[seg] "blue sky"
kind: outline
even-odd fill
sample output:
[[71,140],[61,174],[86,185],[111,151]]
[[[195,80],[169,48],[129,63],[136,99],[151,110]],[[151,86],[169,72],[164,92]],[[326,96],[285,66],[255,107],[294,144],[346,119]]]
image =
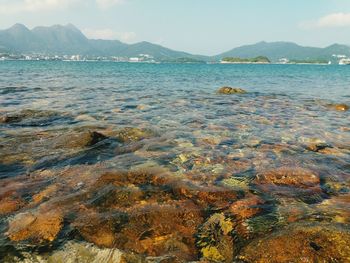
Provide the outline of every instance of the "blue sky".
[[72,23],[82,30],[87,35],[92,38],[119,39],[125,42],[132,43],[145,40],[175,49],[201,54],[211,55],[219,53],[244,44],[250,44],[261,41],[292,41],[303,45],[326,46],[335,42],[339,43],[350,44],[350,0],[0,0],[0,28],[4,29],[18,22],[25,24],[30,28],[40,25],[47,25]]

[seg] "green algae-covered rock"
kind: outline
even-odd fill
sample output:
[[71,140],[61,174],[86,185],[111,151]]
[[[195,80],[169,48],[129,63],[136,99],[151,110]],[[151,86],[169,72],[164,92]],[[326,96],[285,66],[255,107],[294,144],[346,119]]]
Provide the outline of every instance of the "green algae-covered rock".
[[243,94],[247,93],[246,91],[240,88],[227,87],[223,87],[218,90],[218,94],[227,94],[225,95],[234,94]]
[[197,241],[196,243],[203,257],[208,260],[216,262],[232,262],[234,255],[234,243],[232,233],[234,229],[234,225],[230,218],[226,218],[224,214],[217,213],[213,215],[201,226],[198,234],[197,235]]

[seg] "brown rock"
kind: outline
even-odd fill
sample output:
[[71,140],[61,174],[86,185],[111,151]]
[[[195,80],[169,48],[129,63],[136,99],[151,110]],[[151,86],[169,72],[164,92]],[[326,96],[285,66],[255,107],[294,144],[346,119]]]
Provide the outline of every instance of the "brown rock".
[[274,191],[284,187],[289,188],[298,189],[302,190],[303,189],[307,190],[312,189],[320,189],[320,180],[319,176],[315,173],[313,171],[297,167],[283,167],[279,168],[266,171],[257,175],[253,182],[255,184],[260,188],[267,191]]
[[149,205],[146,204],[130,211],[128,224],[117,234],[116,241],[116,247],[121,249],[128,250],[154,257],[158,256],[171,255],[183,260],[195,260],[197,257],[194,236],[197,226],[201,224],[203,220],[202,213],[198,207],[191,201],[174,201],[161,205],[157,204]]
[[252,242],[241,251],[237,259],[250,263],[264,263],[277,262],[281,263],[300,262],[348,262],[350,259],[350,249],[349,245],[350,239],[350,234],[349,229],[341,226],[331,225],[313,223],[311,224],[293,224],[288,227],[262,239],[258,239]]
[[148,139],[154,137],[155,135],[156,134],[152,131],[147,129],[142,129],[130,127],[127,127],[115,132],[113,132],[111,133],[111,137],[113,137],[120,141],[120,142],[127,143],[138,141],[140,141],[144,139]]
[[229,212],[237,217],[237,218],[242,220],[250,218],[262,212],[262,206],[264,203],[264,199],[263,201],[260,197],[253,195],[250,196],[245,198],[234,203],[229,207],[228,212]]
[[46,211],[30,212],[22,213],[17,215],[9,222],[9,226],[8,235],[11,240],[16,242],[20,241],[29,240],[32,242],[40,244],[41,243],[54,241],[56,237],[60,231],[62,227],[63,221],[63,216],[60,210],[52,210]]
[[63,135],[59,137],[56,143],[56,148],[80,148],[92,146],[105,139],[108,138],[100,133],[93,131],[85,131],[83,132],[77,132],[79,133],[74,132]]
[[321,202],[324,198],[324,194],[321,188],[320,183],[320,179],[317,173],[310,170],[297,167],[280,167],[282,168],[273,169],[257,174],[255,178],[252,182],[257,189],[264,192],[277,198],[295,198],[299,200],[309,204]]
[[19,198],[16,198],[8,197],[0,200],[0,215],[4,215],[12,213],[22,208],[25,204],[25,202]]
[[219,95],[220,94],[243,94],[247,93],[246,91],[240,88],[224,87],[223,87],[218,90]]
[[79,213],[77,219],[72,224],[79,232],[84,239],[89,242],[93,243],[99,247],[103,247],[114,248],[116,235],[116,230],[122,226],[126,222],[127,218],[125,214],[116,212],[111,214],[103,213],[100,214],[93,210],[92,209],[86,210],[85,209]]
[[338,111],[347,111],[349,110],[349,106],[345,104],[336,104],[332,105],[333,108]]
[[51,197],[58,191],[58,186],[55,184],[49,186],[42,191],[36,194],[32,197],[34,203],[37,204],[41,203],[42,201]]
[[332,148],[331,146],[325,143],[312,143],[314,144],[310,144],[306,146],[306,149],[310,151],[317,152],[319,152],[328,148]]

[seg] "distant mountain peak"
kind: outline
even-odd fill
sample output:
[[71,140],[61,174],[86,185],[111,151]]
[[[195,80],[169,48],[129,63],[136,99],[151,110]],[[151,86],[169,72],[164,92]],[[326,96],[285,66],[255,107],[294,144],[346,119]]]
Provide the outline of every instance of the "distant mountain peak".
[[26,26],[20,23],[17,23],[15,24],[7,30],[15,30],[20,31],[18,30],[25,31],[30,31]]
[[74,24],[70,23],[69,23],[64,26],[67,28],[68,28],[80,31]]

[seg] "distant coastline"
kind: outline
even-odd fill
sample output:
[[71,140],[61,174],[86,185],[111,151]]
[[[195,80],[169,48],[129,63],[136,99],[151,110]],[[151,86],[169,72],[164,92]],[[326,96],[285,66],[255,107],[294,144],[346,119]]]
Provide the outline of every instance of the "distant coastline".
[[[334,44],[324,48],[316,47],[305,47],[292,42],[261,42],[254,44],[241,46],[220,54],[212,56],[198,55],[170,49],[157,44],[150,43],[145,41],[133,44],[129,44],[116,40],[88,39],[78,28],[71,24],[65,25],[57,25],[49,27],[37,27],[31,30],[24,25],[20,24],[16,24],[10,28],[4,30],[0,30],[0,60],[56,60],[79,61],[108,61],[142,63],[218,63],[220,62],[234,64],[266,64],[270,63],[285,64],[346,64],[350,63],[350,46],[338,44]],[[232,59],[226,61],[225,58]]]

